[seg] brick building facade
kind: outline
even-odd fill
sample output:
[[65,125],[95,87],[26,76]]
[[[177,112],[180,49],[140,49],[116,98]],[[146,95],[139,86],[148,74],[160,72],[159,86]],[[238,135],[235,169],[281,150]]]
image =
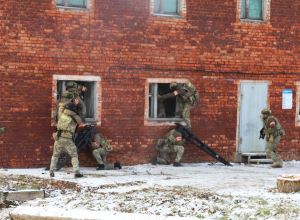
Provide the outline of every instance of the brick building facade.
[[[107,138],[114,148],[108,157],[108,162],[119,160],[124,164],[149,163],[152,156],[156,155],[155,142],[172,128],[175,120],[151,120],[149,106],[151,102],[149,94],[151,84],[162,83],[191,81],[200,93],[201,99],[191,111],[192,131],[206,143],[225,158],[230,161],[238,160],[240,149],[240,122],[241,84],[246,83],[265,83],[267,87],[267,105],[278,119],[286,132],[277,150],[284,160],[300,159],[299,130],[300,132],[299,109],[300,79],[298,74],[300,69],[299,18],[300,2],[288,0],[263,0],[261,19],[240,18],[244,0],[215,0],[211,1],[177,0],[177,13],[161,14],[156,12],[156,0],[87,0],[83,8],[60,5],[54,0],[27,1],[23,0],[0,1],[0,113],[0,125],[9,128],[0,138],[0,167],[40,167],[49,164],[54,144],[51,135],[55,131],[54,112],[59,83],[68,80],[83,81],[93,93],[90,99],[93,111],[89,113],[91,118],[95,120],[102,134]],[[202,162],[215,160],[190,144],[186,144],[182,162]],[[293,98],[292,109],[282,109],[282,91],[286,89],[292,90]],[[78,157],[82,166],[95,166],[96,162],[89,151],[81,151]]]

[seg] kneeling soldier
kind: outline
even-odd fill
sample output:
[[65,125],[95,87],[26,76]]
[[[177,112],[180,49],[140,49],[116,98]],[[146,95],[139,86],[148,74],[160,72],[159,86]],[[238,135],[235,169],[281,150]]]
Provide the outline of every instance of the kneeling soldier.
[[117,168],[122,169],[121,165],[119,161],[117,161],[113,164],[106,164],[106,158],[109,153],[113,148],[111,146],[102,135],[98,134],[96,134],[92,139],[90,145],[89,143],[89,148],[92,152],[93,155],[99,164],[99,167],[95,170],[111,170],[115,168]]
[[184,147],[182,146],[186,140],[182,138],[182,134],[173,129],[164,136],[163,139],[158,139],[156,144],[156,148],[159,152],[160,153],[160,157],[152,157],[151,161],[152,165],[156,165],[156,163],[169,165],[170,163],[170,153],[173,157],[177,153],[173,166],[183,166],[180,164],[180,160],[182,156],[184,151]]
[[274,161],[271,167],[276,168],[281,168],[282,166],[282,161],[276,151],[278,145],[280,141],[281,137],[285,135],[285,133],[277,119],[273,116],[271,116],[271,110],[267,109],[263,109],[262,111],[263,121],[264,126],[263,131],[266,136],[266,138],[268,142],[266,149],[266,154]]
[[75,103],[69,102],[64,106],[60,107],[58,115],[59,115],[58,119],[57,132],[53,134],[55,141],[53,155],[51,160],[50,171],[50,177],[54,177],[54,172],[61,152],[65,149],[69,152],[68,153],[72,158],[72,163],[75,174],[75,177],[83,177],[79,170],[79,163],[78,158],[77,149],[73,140],[75,131],[79,133],[83,125],[81,118],[75,113],[76,107]]

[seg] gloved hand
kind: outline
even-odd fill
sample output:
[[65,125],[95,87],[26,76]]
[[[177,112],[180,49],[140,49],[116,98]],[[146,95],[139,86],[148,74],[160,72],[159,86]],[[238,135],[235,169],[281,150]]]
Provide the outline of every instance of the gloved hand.
[[157,99],[159,100],[163,100],[163,97],[161,95],[157,94]]
[[269,143],[273,143],[274,139],[273,135],[270,135],[269,142]]
[[85,117],[83,115],[79,116],[81,117],[83,123],[86,123]]

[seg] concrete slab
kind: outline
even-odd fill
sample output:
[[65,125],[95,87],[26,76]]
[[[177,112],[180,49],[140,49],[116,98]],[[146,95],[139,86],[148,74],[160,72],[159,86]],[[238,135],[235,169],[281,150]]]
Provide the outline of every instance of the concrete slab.
[[21,201],[26,201],[38,198],[45,198],[45,194],[44,190],[28,190],[24,191],[13,191],[7,192],[6,200]]

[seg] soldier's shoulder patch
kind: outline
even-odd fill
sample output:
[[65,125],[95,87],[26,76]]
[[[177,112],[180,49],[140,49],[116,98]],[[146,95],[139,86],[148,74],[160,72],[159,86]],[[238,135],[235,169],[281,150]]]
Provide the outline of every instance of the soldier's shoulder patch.
[[175,89],[174,94],[176,97],[178,94],[178,93]]

